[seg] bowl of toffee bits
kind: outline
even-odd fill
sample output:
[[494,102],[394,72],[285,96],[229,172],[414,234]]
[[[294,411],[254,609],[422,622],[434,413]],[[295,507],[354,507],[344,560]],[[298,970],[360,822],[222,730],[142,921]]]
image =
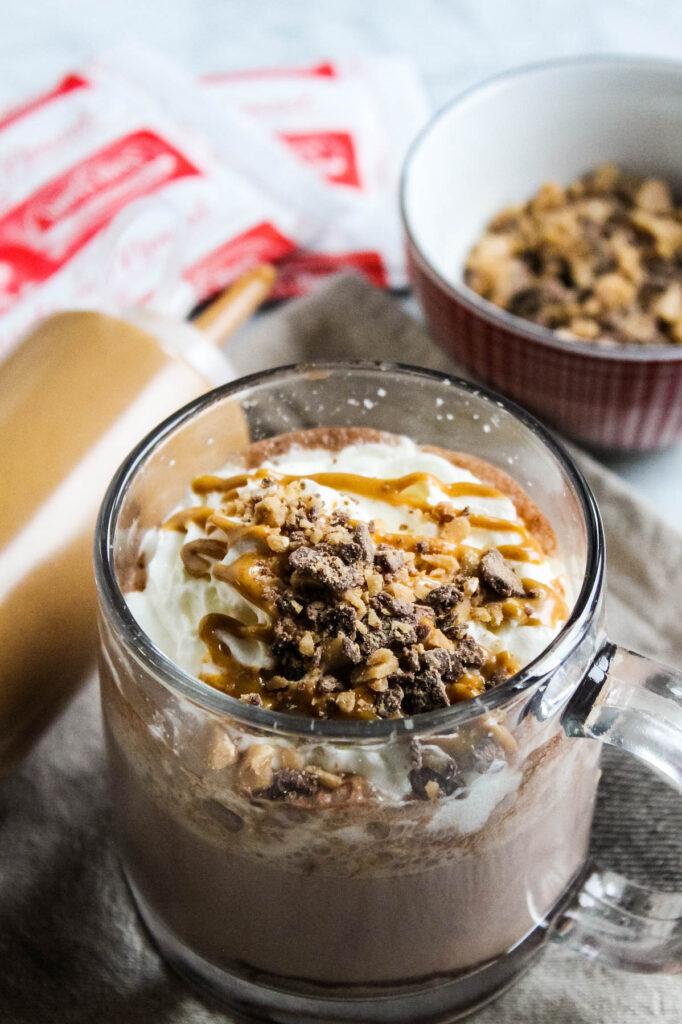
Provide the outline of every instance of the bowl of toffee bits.
[[613,450],[648,450],[682,440],[682,64],[648,59],[593,57],[537,65],[501,75],[468,91],[441,110],[413,144],[403,171],[401,206],[414,289],[435,339],[476,376],[525,405],[560,431],[589,446]]

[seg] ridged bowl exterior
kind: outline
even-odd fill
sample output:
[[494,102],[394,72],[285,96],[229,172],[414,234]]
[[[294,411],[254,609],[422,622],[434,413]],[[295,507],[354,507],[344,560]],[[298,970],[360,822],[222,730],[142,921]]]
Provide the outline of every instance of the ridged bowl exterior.
[[520,328],[514,330],[495,318],[494,312],[488,316],[445,284],[421,256],[411,239],[407,239],[408,261],[414,291],[435,340],[477,378],[517,401],[560,432],[584,445],[607,450],[643,451],[664,447],[682,439],[682,350],[678,358],[621,359],[613,350],[600,355],[591,344],[553,345]]

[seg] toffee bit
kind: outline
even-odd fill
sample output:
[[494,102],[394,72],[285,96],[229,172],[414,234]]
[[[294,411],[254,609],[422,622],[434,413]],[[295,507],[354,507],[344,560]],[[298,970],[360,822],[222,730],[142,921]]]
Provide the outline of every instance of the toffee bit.
[[661,290],[676,282],[679,289],[679,269],[682,252],[682,225],[668,185],[660,179],[638,177],[612,164],[603,164],[565,188],[553,183],[544,184],[536,196],[522,206],[509,208],[495,218],[468,257],[464,279],[477,293],[513,314],[554,330],[560,337],[581,343],[622,344],[679,344],[682,340],[682,305],[675,297],[675,285],[662,307],[659,300]]
[[261,695],[256,693],[247,693],[241,695],[239,699],[243,702],[250,705],[257,707],[263,707],[263,701]]

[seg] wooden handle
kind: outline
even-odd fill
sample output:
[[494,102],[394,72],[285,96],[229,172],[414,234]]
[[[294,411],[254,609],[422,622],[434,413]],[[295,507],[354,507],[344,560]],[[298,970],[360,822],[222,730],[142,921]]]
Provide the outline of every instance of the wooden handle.
[[193,321],[193,325],[205,334],[208,340],[217,345],[225,341],[263,302],[271,290],[276,278],[275,268],[267,263],[247,272],[203,310]]

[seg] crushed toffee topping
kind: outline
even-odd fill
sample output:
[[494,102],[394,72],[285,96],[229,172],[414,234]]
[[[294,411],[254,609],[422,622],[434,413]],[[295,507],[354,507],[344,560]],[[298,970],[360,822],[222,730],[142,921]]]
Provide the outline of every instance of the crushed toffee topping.
[[567,340],[605,344],[682,345],[682,207],[674,201],[669,184],[656,178],[643,178],[609,163],[603,164],[564,187],[548,181],[529,202],[503,210],[494,218],[468,256],[465,272],[466,283],[482,297],[517,316],[553,330]]
[[[508,561],[538,563],[544,552],[523,523],[474,514],[446,500],[435,506],[428,504],[428,486],[436,479],[418,472],[392,481],[335,473],[296,477],[262,469],[232,477],[201,477],[193,482],[195,494],[220,494],[219,507],[198,506],[170,517],[165,527],[186,532],[190,521],[204,529],[206,536],[186,542],[180,554],[187,574],[226,582],[259,611],[258,622],[245,623],[220,612],[204,616],[198,630],[208,654],[200,679],[250,704],[323,718],[383,719],[417,715],[478,695],[512,675],[521,666],[509,652],[490,656],[470,635],[466,624],[476,620],[493,631],[512,618],[522,625],[555,624],[568,616],[561,585],[546,586],[520,577]],[[363,495],[413,510],[415,522],[411,529],[391,534],[382,523],[356,522],[348,511],[326,509],[315,486],[333,487],[340,495]],[[292,768],[268,776],[261,788],[271,799],[308,800],[330,781]],[[454,769],[438,776],[433,766],[415,765],[413,788],[418,795],[454,792],[458,776]],[[519,543],[481,551],[466,542],[475,526],[516,532]],[[435,481],[448,498],[479,495],[503,497],[494,487],[474,482],[447,484]],[[254,668],[235,657],[234,642],[247,640],[263,644],[268,667]],[[428,536],[419,526],[429,523]]]

